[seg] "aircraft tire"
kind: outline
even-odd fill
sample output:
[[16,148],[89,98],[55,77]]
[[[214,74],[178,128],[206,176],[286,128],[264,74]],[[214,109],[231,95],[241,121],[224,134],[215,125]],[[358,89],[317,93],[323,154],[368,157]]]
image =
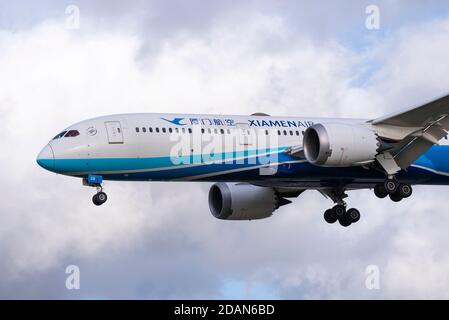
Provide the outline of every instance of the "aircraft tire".
[[377,184],[374,188],[374,192],[376,196],[377,197],[381,199],[387,197],[388,195],[388,193],[385,188],[383,183],[382,185],[381,183],[379,184]]
[[333,210],[331,209],[329,209],[324,212],[324,218],[327,223],[331,224],[335,223],[338,219]]
[[397,202],[401,201],[403,198],[400,194],[396,193],[392,194],[389,195],[389,196],[392,201]]
[[339,222],[341,226],[346,227],[350,226],[352,223],[351,219],[345,214],[344,216],[338,219]]
[[400,184],[398,190],[398,194],[403,198],[407,198],[411,196],[412,192],[412,187],[410,185],[406,184]]
[[92,197],[92,201],[96,206],[100,206],[106,202],[107,201],[107,197],[106,193],[102,192],[99,192]]
[[391,179],[386,179],[384,183],[384,187],[388,194],[390,195],[395,194],[397,190],[399,185],[395,180]]
[[95,194],[92,198],[92,203],[93,201],[94,205],[99,206],[102,204],[99,202],[97,194]]
[[333,210],[335,216],[339,219],[343,217],[345,217],[344,216],[346,212],[345,206],[341,204],[337,205],[336,205],[332,208],[332,212]]
[[350,219],[351,222],[354,223],[358,222],[360,219],[360,214],[359,210],[355,209],[356,208],[352,208],[348,210],[346,214],[348,219]]

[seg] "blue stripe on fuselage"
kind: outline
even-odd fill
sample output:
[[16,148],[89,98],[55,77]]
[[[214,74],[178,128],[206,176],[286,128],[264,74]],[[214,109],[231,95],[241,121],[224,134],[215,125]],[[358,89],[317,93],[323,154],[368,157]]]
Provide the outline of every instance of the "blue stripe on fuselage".
[[149,170],[154,171],[161,170],[165,171],[167,170],[185,168],[187,165],[190,169],[194,166],[209,166],[213,161],[219,166],[227,167],[233,165],[259,165],[268,161],[273,162],[295,160],[298,158],[293,158],[283,152],[287,147],[265,150],[249,150],[219,153],[214,156],[204,154],[170,158],[172,157],[129,158],[103,158],[81,159],[54,159],[49,160],[39,159],[41,165],[53,166],[52,171],[63,174],[72,174],[79,175],[92,173],[118,171],[123,172],[142,171]]
[[[248,157],[254,157],[257,153],[262,154],[267,150],[260,151],[253,150],[244,152],[233,152],[221,154],[221,158],[227,161],[223,163],[213,164],[201,163],[202,157],[197,155],[189,157],[183,157],[182,161],[196,164],[192,166],[175,165],[170,157],[136,158],[69,159],[39,160],[43,162],[51,160],[55,172],[83,177],[90,173],[97,173],[102,175],[104,179],[119,180],[168,180],[192,177],[196,179],[213,181],[224,180],[242,181],[249,180],[264,180],[274,178],[279,178],[297,180],[308,180],[345,179],[355,182],[359,180],[367,181],[384,179],[384,175],[379,172],[358,167],[332,168],[318,167],[305,162],[284,164],[279,166],[276,174],[271,176],[261,176],[259,170],[261,163],[255,156],[255,162],[248,162]],[[449,184],[449,178],[443,174],[449,174],[449,146],[434,146],[414,162],[417,167],[412,166],[405,171],[398,173],[398,179],[410,181],[410,183]],[[284,148],[278,148],[278,162],[296,162],[300,160],[283,152]],[[236,163],[235,158],[246,157],[243,163]]]
[[428,151],[416,160],[414,164],[422,166],[440,172],[444,172],[449,174],[449,146],[442,145],[440,146],[435,146],[431,147]]

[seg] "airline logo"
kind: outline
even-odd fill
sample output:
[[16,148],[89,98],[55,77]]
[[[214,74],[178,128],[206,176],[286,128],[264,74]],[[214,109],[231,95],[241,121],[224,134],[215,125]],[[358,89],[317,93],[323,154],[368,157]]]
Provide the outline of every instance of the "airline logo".
[[286,120],[259,120],[253,119],[255,120],[248,120],[249,122],[249,126],[256,127],[305,127],[309,127],[313,125],[313,121],[308,121]]
[[209,118],[175,118],[172,120],[165,118],[162,117],[161,119],[175,125],[182,126],[189,124],[192,125],[196,125],[215,126],[213,125],[220,126],[235,126],[235,120],[231,119]]
[[184,118],[175,118],[172,120],[167,119],[165,118],[161,118],[161,119],[166,121],[175,125],[183,126],[187,124],[181,123],[182,120],[183,122]]
[[[171,120],[166,118],[161,117],[161,119],[175,125],[180,126],[184,126],[188,124],[192,125],[219,126],[235,126],[237,122],[233,119],[209,118],[175,118]],[[284,127],[288,128],[295,127],[303,127],[307,128],[315,124],[311,121],[287,120],[268,120],[248,119],[248,125],[251,127]]]

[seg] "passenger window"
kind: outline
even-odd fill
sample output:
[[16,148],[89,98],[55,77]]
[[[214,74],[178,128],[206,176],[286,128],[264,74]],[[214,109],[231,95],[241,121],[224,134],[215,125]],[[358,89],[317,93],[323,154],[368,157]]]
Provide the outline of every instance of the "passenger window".
[[146,128],[144,127],[142,127],[142,132],[146,133],[144,132],[146,132]]
[[172,128],[169,128],[169,133],[172,133]]
[[162,132],[165,133],[166,133],[166,128],[164,128],[166,127],[162,128]]
[[75,137],[79,135],[80,134],[78,130],[71,130],[67,132],[64,137]]
[[299,131],[296,131],[296,135],[299,136]]
[[138,127],[135,128],[135,129],[138,134],[139,132],[140,131]]
[[159,133],[159,128],[157,128],[159,127],[155,128],[156,132]]
[[290,131],[290,135],[293,136],[293,131]]
[[188,132],[191,133],[192,133],[192,129],[190,128],[188,128]]
[[176,133],[179,133],[179,128],[175,128]]
[[287,131],[285,129],[283,132],[284,135],[287,135]]
[[153,128],[151,127],[149,127],[149,132],[152,133],[153,132]]
[[281,131],[279,129],[278,131],[278,135],[281,135]]
[[185,133],[186,132],[185,128],[182,128],[182,133]]
[[265,134],[268,135],[269,135],[269,131],[267,130],[265,130]]
[[230,129],[227,129],[227,133],[230,134],[231,134],[231,133]]
[[202,135],[203,134],[205,133],[205,129],[203,127],[201,130]]
[[224,134],[224,129],[220,129],[220,133],[223,134]]
[[211,134],[211,130],[212,129],[208,128],[208,133]]

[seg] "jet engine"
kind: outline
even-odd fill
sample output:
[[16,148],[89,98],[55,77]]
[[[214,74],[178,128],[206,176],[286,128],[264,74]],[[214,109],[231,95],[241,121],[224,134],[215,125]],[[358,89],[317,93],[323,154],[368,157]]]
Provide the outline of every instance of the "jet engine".
[[361,126],[335,123],[328,123],[326,124],[316,124],[310,127],[304,132],[303,143],[304,153],[307,161],[318,166],[339,167],[353,166],[362,165],[374,161],[381,145],[375,132],[367,128]]
[[248,184],[227,183],[219,182],[211,186],[209,193],[209,205],[212,215],[218,219],[229,220],[246,220],[261,219],[270,217],[275,210],[280,206],[292,202],[282,197],[281,198],[273,188],[255,186]]

